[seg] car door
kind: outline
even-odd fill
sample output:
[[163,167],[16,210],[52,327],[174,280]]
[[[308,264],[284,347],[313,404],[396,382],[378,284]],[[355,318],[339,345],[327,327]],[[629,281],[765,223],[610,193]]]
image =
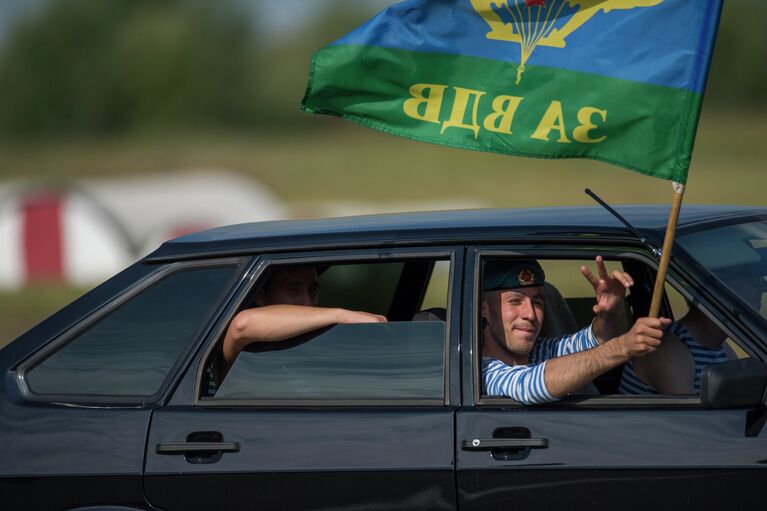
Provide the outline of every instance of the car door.
[[[698,396],[572,396],[552,404],[524,406],[509,399],[483,396],[478,356],[479,350],[478,302],[480,294],[481,263],[484,257],[501,254],[529,257],[592,257],[598,253],[653,265],[639,251],[600,247],[549,249],[519,246],[501,250],[472,249],[467,257],[466,293],[463,336],[463,371],[464,405],[456,414],[456,460],[459,507],[463,510],[506,508],[546,510],[573,509],[761,509],[763,499],[757,490],[767,479],[767,434],[761,426],[765,418],[764,409],[704,409]],[[754,348],[753,356],[765,355]]]
[[[247,259],[225,259],[214,261],[145,265],[140,262],[43,323],[3,350],[0,359],[6,369],[0,404],[0,446],[0,499],[3,509],[91,509],[97,504],[122,509],[147,509],[142,484],[145,446],[151,412],[165,398],[181,367],[188,363],[212,318],[222,309],[247,264]],[[39,342],[44,333],[52,334],[50,342]],[[27,350],[34,342],[40,347],[31,354]]]
[[[454,452],[454,411],[461,390],[457,355],[459,331],[461,248],[442,248],[337,252],[309,254],[283,254],[264,257],[250,291],[242,296],[243,307],[273,266],[289,264],[322,268],[324,275],[339,274],[344,282],[359,273],[374,277],[378,284],[357,286],[369,293],[399,295],[409,275],[427,262],[446,262],[444,310],[447,320],[394,321],[384,324],[336,325],[304,342],[289,342],[260,351],[242,352],[212,396],[206,396],[205,369],[227,326],[224,320],[208,346],[185,376],[167,407],[154,411],[147,448],[145,487],[148,502],[164,510],[255,509],[455,509]],[[393,264],[404,267],[390,291],[382,278]],[[321,304],[323,295],[357,295],[355,289],[331,290],[323,283],[320,293]],[[350,305],[372,299],[362,293]],[[336,272],[341,261],[348,267]]]

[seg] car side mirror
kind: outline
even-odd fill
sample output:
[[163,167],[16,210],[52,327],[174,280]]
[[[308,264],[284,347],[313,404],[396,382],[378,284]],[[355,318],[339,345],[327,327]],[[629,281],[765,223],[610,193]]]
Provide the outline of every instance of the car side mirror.
[[700,388],[701,401],[708,408],[731,408],[759,406],[764,403],[764,395],[767,384],[767,366],[755,359],[747,358],[714,365],[704,368],[701,373]]

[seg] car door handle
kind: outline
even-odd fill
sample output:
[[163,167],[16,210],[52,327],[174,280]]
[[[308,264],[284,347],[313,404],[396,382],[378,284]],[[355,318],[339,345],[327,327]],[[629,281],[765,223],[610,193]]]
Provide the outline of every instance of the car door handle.
[[483,439],[476,438],[463,440],[462,445],[462,450],[477,451],[510,448],[526,448],[541,449],[549,447],[549,440],[544,438],[499,438]]
[[170,442],[158,444],[156,451],[159,454],[184,454],[192,452],[198,453],[203,452],[240,452],[240,444],[236,442]]

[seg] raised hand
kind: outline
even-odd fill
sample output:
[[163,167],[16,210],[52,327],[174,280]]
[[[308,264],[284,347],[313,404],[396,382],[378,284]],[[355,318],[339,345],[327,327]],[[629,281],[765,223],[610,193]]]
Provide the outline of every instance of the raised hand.
[[603,258],[598,255],[595,260],[598,276],[596,276],[585,266],[581,266],[580,271],[593,287],[596,295],[596,303],[593,308],[593,312],[597,315],[610,315],[617,311],[625,296],[625,291],[635,283],[628,273],[616,270],[608,274]]

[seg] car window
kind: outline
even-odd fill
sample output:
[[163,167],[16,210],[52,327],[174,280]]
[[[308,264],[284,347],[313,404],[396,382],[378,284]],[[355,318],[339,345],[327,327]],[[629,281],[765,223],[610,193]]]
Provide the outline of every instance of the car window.
[[[659,350],[659,355],[649,362],[662,380],[657,380],[660,387],[671,388],[667,375],[682,371],[689,372],[694,393],[699,385],[699,376],[703,368],[711,364],[748,356],[744,349],[719,328],[717,322],[711,319],[710,312],[702,309],[690,313],[690,307],[682,295],[668,284],[666,290],[670,311],[664,312],[676,321],[668,330],[673,333],[674,350]],[[580,267],[585,265],[596,274],[593,259],[537,259],[545,274],[543,318],[537,343],[546,338],[558,338],[588,327],[594,318],[595,297],[593,288],[580,272]],[[618,270],[629,272],[636,284],[628,291],[619,331],[626,332],[636,319],[647,315],[654,282],[654,271],[647,266],[634,260],[607,260],[606,264],[608,273]],[[636,372],[631,361],[601,374],[592,383],[572,393],[576,395],[643,395],[665,393],[654,389],[651,381],[645,381],[643,386],[633,385]],[[486,395],[484,371],[492,370],[486,360],[480,366],[482,395]],[[699,342],[692,333],[706,332],[709,336]],[[532,366],[544,360],[532,360],[535,352],[531,351],[528,365]],[[521,258],[501,258],[512,265]],[[487,256],[482,262],[484,268],[487,262],[499,259]],[[484,336],[481,330],[478,334],[480,347]],[[667,392],[675,394],[690,394],[681,392]]]
[[[684,234],[678,237],[677,243],[735,294],[763,317],[767,318],[767,221],[756,221],[725,226]],[[716,247],[715,251],[710,247]]]
[[[566,302],[567,308],[572,315],[578,328],[582,328],[590,324],[594,316],[592,309],[595,303],[593,286],[579,273],[581,266],[586,265],[591,271],[595,272],[593,260],[541,260],[540,262],[545,272],[547,284],[556,288]],[[553,326],[564,321],[562,317],[567,315],[566,309],[560,306],[555,308],[553,304],[549,304],[552,310],[544,320],[544,336],[555,336],[573,332]],[[617,261],[605,261],[605,265],[609,273],[618,270],[622,270],[622,265]]]
[[150,396],[156,393],[183,351],[196,336],[230,287],[237,265],[201,267],[176,271],[155,282],[75,335],[52,354],[27,372],[26,380],[31,392],[38,394],[106,396]]
[[443,309],[447,307],[447,301],[450,270],[450,261],[435,261],[433,269],[420,309],[425,310],[439,308]]
[[[674,287],[667,283],[665,289],[673,315],[673,318],[678,319],[682,318],[689,312],[690,308],[686,300]],[[743,349],[736,340],[728,336],[725,340],[725,345],[729,359],[736,359],[749,358],[749,354]]]
[[[322,269],[320,277],[321,292],[318,305],[340,307],[357,310],[364,310],[372,313],[387,315],[404,263],[374,264],[351,264],[333,265]],[[360,285],[363,281],[369,289]],[[377,292],[369,292],[374,288]]]
[[[410,259],[399,261],[346,263],[315,266],[318,276],[318,303],[309,312],[327,308],[340,308],[385,316],[389,320],[384,323],[326,324],[321,328],[271,342],[250,341],[228,370],[215,360],[223,356],[223,339],[213,353],[206,372],[209,384],[200,386],[217,399],[271,400],[314,399],[352,400],[443,399],[445,385],[446,321],[450,260]],[[290,274],[291,265],[271,265],[254,286],[254,300],[246,300],[250,307],[270,305],[256,298],[263,295],[262,289],[275,285],[270,276]]]
[[276,344],[251,352],[242,352],[216,394],[217,399],[424,399],[443,398],[443,382],[445,323],[441,321],[397,322],[379,325],[337,325],[306,340]]

